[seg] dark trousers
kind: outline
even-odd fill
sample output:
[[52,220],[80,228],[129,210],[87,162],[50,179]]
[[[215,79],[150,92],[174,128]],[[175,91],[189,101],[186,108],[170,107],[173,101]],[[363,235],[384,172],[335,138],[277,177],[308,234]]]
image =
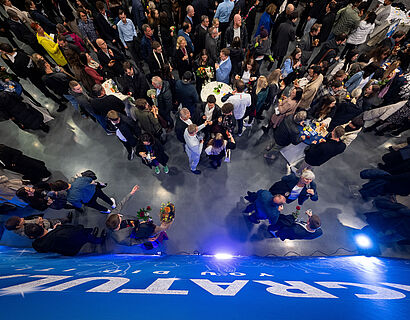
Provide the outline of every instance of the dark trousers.
[[139,64],[140,63],[142,59],[139,50],[140,45],[138,42],[137,38],[135,38],[131,41],[126,41],[127,46],[135,63]]
[[348,43],[346,43],[346,45],[343,51],[342,52],[340,57],[343,58],[347,55],[346,54],[357,47],[356,45]]
[[95,209],[99,211],[107,211],[107,208],[97,203],[97,198],[99,198],[111,206],[113,203],[111,199],[103,192],[100,186],[101,185],[97,185],[93,196],[89,202],[85,204],[87,206]]
[[246,116],[246,115],[245,113],[244,117],[240,118],[242,119],[237,119],[238,128],[238,132],[236,133],[241,134],[243,130],[243,120]]
[[95,244],[102,244],[103,242],[103,238],[94,236],[92,233],[93,233],[93,228],[84,228],[85,241],[88,242]]
[[136,146],[134,145],[133,145],[127,141],[124,141],[120,140],[122,144],[123,144],[127,151],[130,156],[132,152],[132,149]]

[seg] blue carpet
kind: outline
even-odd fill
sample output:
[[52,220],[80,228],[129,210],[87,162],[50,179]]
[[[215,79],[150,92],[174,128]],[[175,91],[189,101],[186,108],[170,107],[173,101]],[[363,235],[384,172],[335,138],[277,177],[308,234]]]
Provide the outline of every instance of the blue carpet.
[[0,247],[0,298],[3,315],[13,319],[94,319],[149,319],[161,317],[168,319],[341,319],[407,319],[410,312],[409,292],[410,288],[410,261],[384,258],[357,256],[344,257],[276,258],[238,257],[227,260],[218,260],[213,257],[201,256],[158,256],[108,255],[82,256],[71,258],[50,254],[38,254],[29,249]]

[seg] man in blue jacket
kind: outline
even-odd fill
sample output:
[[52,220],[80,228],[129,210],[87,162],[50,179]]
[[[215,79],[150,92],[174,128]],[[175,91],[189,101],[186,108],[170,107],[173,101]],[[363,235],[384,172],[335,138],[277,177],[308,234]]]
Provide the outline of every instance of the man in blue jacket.
[[230,76],[231,71],[232,67],[231,61],[229,57],[230,53],[230,49],[225,48],[220,51],[220,61],[219,63],[215,63],[216,75],[216,79],[218,82],[222,82],[228,84],[229,84]]
[[88,176],[82,176],[77,178],[70,184],[62,180],[58,180],[54,183],[54,187],[53,191],[59,192],[60,191],[67,191],[67,201],[73,205],[77,209],[81,210],[83,204],[94,209],[98,210],[102,213],[108,213],[112,212],[105,207],[96,202],[98,197],[110,205],[113,209],[116,208],[115,198],[109,198],[101,189],[106,186],[94,181],[93,182],[93,178]]
[[246,192],[249,194],[244,198],[250,202],[250,203],[244,211],[246,213],[252,213],[247,217],[252,223],[259,224],[260,220],[264,220],[269,219],[270,224],[274,225],[277,221],[281,210],[283,210],[283,205],[286,201],[286,198],[282,195],[278,194],[273,196],[268,190],[262,190],[262,189],[255,192]]

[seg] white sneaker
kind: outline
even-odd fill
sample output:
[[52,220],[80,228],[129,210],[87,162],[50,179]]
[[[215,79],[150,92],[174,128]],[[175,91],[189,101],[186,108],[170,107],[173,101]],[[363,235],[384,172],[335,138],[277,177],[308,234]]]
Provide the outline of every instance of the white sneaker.
[[113,203],[112,207],[111,205],[112,209],[114,209],[116,208],[116,202],[114,198],[110,198],[110,199]]
[[244,127],[251,127],[253,124],[254,120],[253,119],[251,123],[245,122],[244,121],[244,125],[243,123]]
[[238,134],[239,137],[241,137],[245,131],[246,130],[246,126],[244,126],[242,130],[242,133]]

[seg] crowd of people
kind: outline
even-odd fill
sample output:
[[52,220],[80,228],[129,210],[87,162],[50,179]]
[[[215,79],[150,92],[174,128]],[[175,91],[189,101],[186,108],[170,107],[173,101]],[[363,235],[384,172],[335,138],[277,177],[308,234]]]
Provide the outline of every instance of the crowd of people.
[[[298,212],[291,215],[279,214],[284,205],[297,199],[300,205],[309,198],[318,201],[314,169],[345,151],[360,132],[374,131],[378,135],[399,136],[409,128],[410,112],[409,91],[410,33],[396,25],[392,30],[382,27],[394,5],[394,0],[375,1],[349,0],[288,1],[280,0],[228,0],[218,1],[196,0],[115,0],[99,1],[75,0],[18,1],[1,0],[0,35],[8,40],[0,44],[1,58],[6,66],[0,70],[0,119],[13,121],[21,130],[51,130],[48,123],[69,107],[82,114],[84,121],[93,121],[108,135],[115,135],[125,148],[130,161],[137,157],[156,174],[168,174],[167,139],[175,133],[187,156],[187,167],[194,175],[201,175],[199,167],[203,153],[208,157],[210,167],[216,170],[225,162],[231,162],[231,154],[247,129],[249,136],[260,130],[269,139],[264,156],[269,162],[275,160],[283,148],[292,145],[306,145],[302,162],[268,190],[249,192],[246,198],[250,203],[246,210],[252,223],[268,218],[270,235],[283,239],[313,239],[322,235],[320,217],[307,210],[308,221],[302,222]],[[128,243],[147,243],[147,239],[165,239],[170,222],[158,226],[130,217],[122,218],[119,205],[102,191],[105,185],[96,181],[95,173],[88,171],[71,181],[47,182],[51,175],[42,161],[28,157],[12,146],[0,145],[0,163],[3,168],[22,174],[20,182],[5,178],[1,193],[12,198],[15,194],[32,208],[42,211],[49,208],[81,211],[84,204],[108,215],[107,227],[113,234],[122,230]],[[107,232],[71,225],[69,216],[61,221],[12,217],[6,222],[6,228],[34,239],[33,246],[37,251],[66,252],[49,244],[58,238],[65,247],[71,238],[79,239],[66,254],[76,254],[85,242],[102,243]],[[410,167],[402,164],[406,159],[395,159],[402,168],[400,173],[363,173],[364,178],[391,180],[390,175],[405,185]],[[27,80],[57,105],[53,114],[22,86],[21,79]],[[312,123],[323,129],[321,138],[314,141],[305,129]],[[203,96],[204,89],[216,82],[213,93]],[[231,90],[219,98],[221,85],[228,85]],[[383,191],[375,196],[397,194],[397,190]],[[109,208],[96,202],[99,197]],[[364,198],[373,197],[366,191]]]

